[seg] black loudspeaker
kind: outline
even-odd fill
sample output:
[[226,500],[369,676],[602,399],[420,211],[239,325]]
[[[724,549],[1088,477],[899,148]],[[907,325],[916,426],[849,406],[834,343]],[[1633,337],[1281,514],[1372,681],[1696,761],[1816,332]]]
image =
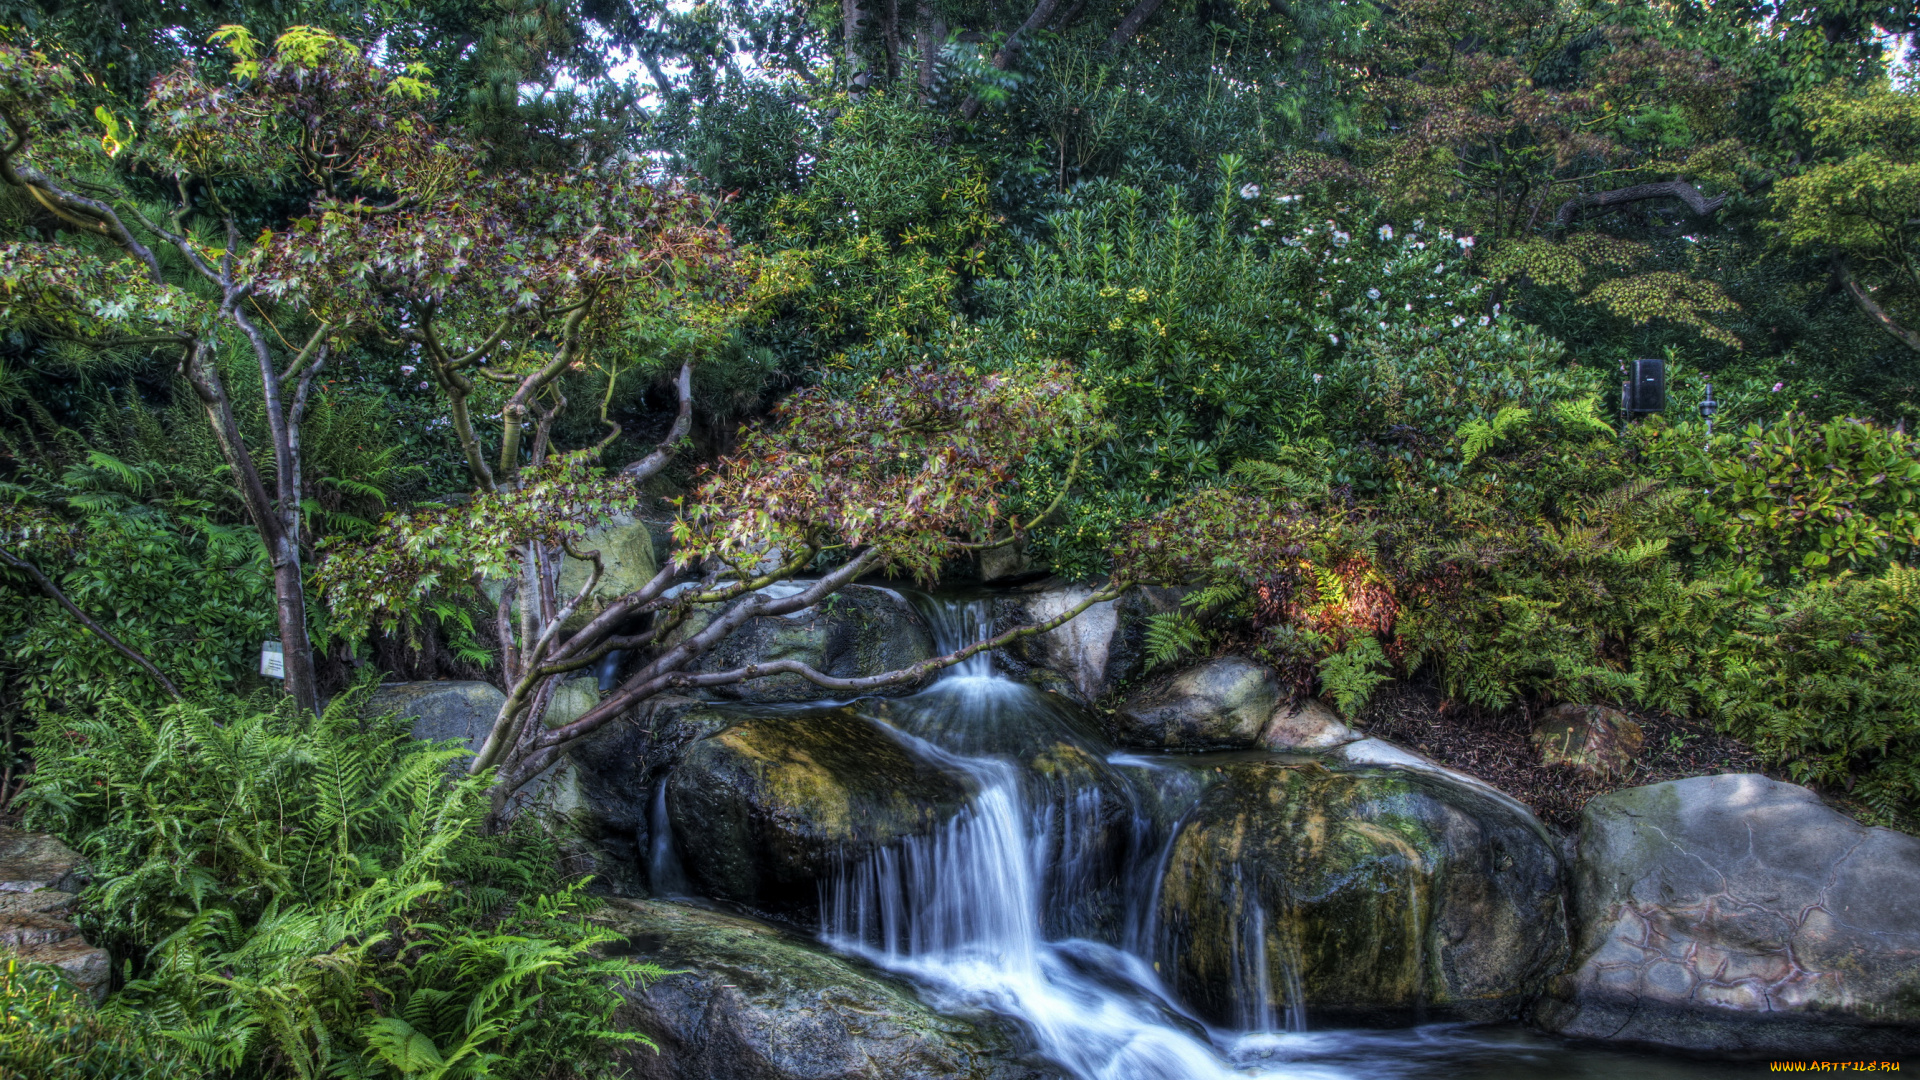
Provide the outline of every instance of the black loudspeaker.
[[1666,403],[1665,360],[1658,358],[1633,360],[1630,379],[1623,387],[1623,409],[1630,416],[1663,411]]

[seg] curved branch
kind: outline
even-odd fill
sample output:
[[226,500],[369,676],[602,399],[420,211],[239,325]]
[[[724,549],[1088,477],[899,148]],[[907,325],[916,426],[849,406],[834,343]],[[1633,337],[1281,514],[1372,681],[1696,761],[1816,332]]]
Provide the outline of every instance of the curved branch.
[[685,363],[680,370],[675,383],[678,402],[677,416],[667,434],[649,455],[622,468],[620,472],[637,482],[645,480],[661,470],[671,461],[675,447],[687,434],[690,429],[692,404],[691,391],[692,363]]
[[1044,622],[1017,627],[944,656],[932,658],[907,667],[873,676],[842,678],[827,675],[800,661],[786,660],[746,666],[724,672],[674,676],[668,684],[675,687],[703,687],[729,684],[785,673],[797,674],[823,688],[846,691],[862,691],[915,682],[934,672],[959,664],[982,652],[1001,648],[1014,641],[1052,631],[1096,604],[1116,599],[1131,587],[1131,583],[1116,581],[1090,594],[1080,602]]
[[1876,325],[1908,347],[1920,352],[1920,333],[1902,325],[1869,295],[1865,288],[1854,278],[1843,255],[1836,254],[1832,262],[1834,274],[1857,305]]
[[[992,66],[999,70],[1006,70],[1015,62],[1025,46],[1027,35],[1050,19],[1058,5],[1058,0],[1038,0],[1027,19],[1007,37],[991,59]],[[968,97],[961,107],[962,116],[970,120],[977,116],[983,104],[978,95]]]
[[1554,227],[1558,231],[1568,228],[1576,214],[1585,209],[1611,207],[1662,198],[1674,198],[1684,202],[1697,216],[1710,216],[1723,206],[1729,197],[1727,192],[1709,199],[1688,181],[1674,180],[1641,184],[1615,190],[1577,195],[1562,203],[1555,214]]
[[151,660],[138,650],[124,643],[74,604],[57,585],[29,561],[14,555],[4,548],[0,548],[0,562],[26,575],[49,597],[62,607],[86,628],[104,641],[108,646],[140,667],[176,701],[184,700],[182,694]]

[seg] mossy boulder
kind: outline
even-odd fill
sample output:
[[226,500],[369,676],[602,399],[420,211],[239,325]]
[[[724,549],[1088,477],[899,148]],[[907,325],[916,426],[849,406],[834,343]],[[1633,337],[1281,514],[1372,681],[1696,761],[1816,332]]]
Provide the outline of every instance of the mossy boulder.
[[1249,748],[1255,746],[1282,698],[1275,672],[1265,666],[1240,657],[1229,656],[1210,660],[1152,682],[1131,696],[1118,708],[1111,721],[1114,739],[1122,745],[1185,750]]
[[[798,660],[823,673],[840,678],[865,677],[903,668],[935,656],[932,636],[924,623],[899,595],[885,589],[850,585],[816,605],[791,614],[751,619],[698,660],[689,671],[718,672],[779,660]],[[808,702],[852,696],[823,688],[791,673],[710,688],[716,698],[756,703]],[[708,626],[719,613],[717,608],[698,608],[669,641],[683,640]],[[876,691],[887,694],[908,694],[923,684],[905,684]]]
[[364,715],[373,716],[394,713],[412,721],[412,734],[418,739],[439,741],[452,740],[462,742],[474,753],[481,748],[507,698],[499,689],[483,681],[434,680],[381,684],[369,698],[362,710]]
[[1162,883],[1157,912],[1161,963],[1177,993],[1205,1019],[1224,1025],[1256,1023],[1303,1002],[1311,1024],[1399,1025],[1420,1017],[1492,1020],[1514,1016],[1565,961],[1567,934],[1560,893],[1561,867],[1554,843],[1531,814],[1479,790],[1430,773],[1398,769],[1330,769],[1320,763],[1259,759],[1224,762],[1174,841]]
[[970,792],[964,777],[923,761],[875,721],[844,709],[808,714],[765,715],[743,718],[686,746],[667,778],[666,803],[675,845],[690,877],[707,895],[769,911],[807,910],[818,902],[817,882],[837,869],[903,837],[927,834],[959,811]]
[[618,1061],[638,1080],[1047,1080],[1058,1074],[1026,1058],[1018,1029],[993,1015],[942,1015],[927,1007],[901,982],[786,931],[748,919],[668,902],[612,901],[596,917],[627,937],[635,957],[682,970],[630,995],[616,1021],[657,1041],[660,1053],[635,1048]]
[[[574,550],[599,552],[603,573],[593,592],[561,626],[568,633],[585,627],[608,603],[643,586],[657,574],[661,565],[660,552],[666,550],[658,540],[659,525],[627,515],[613,515],[585,531]],[[556,593],[563,603],[573,598],[585,585],[591,572],[591,562],[562,554]],[[484,591],[491,603],[497,604],[505,583],[497,579],[485,582]],[[521,596],[517,594],[511,609],[511,618],[519,619]]]
[[1734,774],[1697,777],[1623,790],[1592,800],[1584,810],[1572,882],[1577,939],[1573,966],[1550,986],[1535,1013],[1541,1025],[1560,1033],[1764,1056],[1876,1058],[1920,1054],[1920,839],[1882,828],[1866,828],[1822,803],[1812,791],[1757,775]]

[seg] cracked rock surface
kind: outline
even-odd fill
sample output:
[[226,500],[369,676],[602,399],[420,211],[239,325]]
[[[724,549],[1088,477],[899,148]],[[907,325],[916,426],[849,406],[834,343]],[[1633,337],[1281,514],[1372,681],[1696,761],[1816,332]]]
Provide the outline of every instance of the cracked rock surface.
[[30,963],[48,963],[62,968],[79,988],[100,999],[106,995],[111,975],[111,958],[105,950],[93,947],[69,921],[88,870],[83,858],[52,835],[0,828],[0,960],[8,953]]
[[1763,1055],[1896,1055],[1920,1052],[1920,839],[1859,824],[1823,804],[1812,791],[1752,773],[1696,777],[1616,792],[1593,800],[1584,811],[1573,878],[1576,958],[1535,1009],[1538,1023],[1561,1034]]

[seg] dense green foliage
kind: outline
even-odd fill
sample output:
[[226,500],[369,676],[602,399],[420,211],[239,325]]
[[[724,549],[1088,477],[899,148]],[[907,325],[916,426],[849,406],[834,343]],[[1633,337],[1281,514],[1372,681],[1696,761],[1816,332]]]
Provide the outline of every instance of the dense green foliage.
[[151,1080],[178,1075],[176,1066],[148,1025],[124,1015],[103,1015],[88,996],[71,985],[61,970],[50,965],[27,964],[11,957],[0,963],[0,1077],[70,1077],[76,1080]]
[[[0,544],[181,686],[185,705],[80,625],[18,565],[0,567],[0,789],[33,759],[30,815],[86,849],[102,870],[83,917],[136,970],[96,1020],[30,973],[10,977],[6,1022],[34,1029],[33,1053],[66,1054],[104,1023],[90,1067],[136,1075],[157,1047],[235,1075],[537,1075],[603,1036],[610,997],[574,892],[530,821],[495,837],[499,805],[393,726],[242,704],[260,639],[310,627],[328,691],[355,665],[431,636],[510,693],[487,757],[520,783],[577,734],[547,732],[541,686],[625,648],[638,675],[595,718],[675,684],[690,613],[797,575],[972,573],[987,543],[1011,544],[1033,573],[1188,586],[1187,606],[1151,625],[1158,662],[1240,649],[1352,713],[1387,679],[1432,678],[1449,697],[1490,707],[1594,700],[1710,717],[1788,774],[1908,827],[1920,811],[1920,633],[1914,625],[1920,518],[1920,355],[1920,105],[1891,43],[1920,27],[1920,3],[1415,0],[1393,6],[1201,0],[658,3],[654,0],[130,5],[119,21],[87,18],[86,5],[0,0]],[[680,496],[681,593],[668,574],[623,598],[561,596],[550,572],[589,523],[647,497]],[[1667,413],[1629,422],[1615,409],[1623,361],[1668,358]],[[557,632],[573,602],[606,616],[577,641]],[[1710,378],[1719,408],[1712,435],[1695,415]]]
[[612,938],[582,921],[593,902],[556,878],[553,844],[530,819],[506,836],[482,835],[483,778],[452,779],[448,769],[464,752],[412,740],[403,721],[356,719],[358,694],[348,694],[317,719],[292,708],[218,710],[185,704],[152,711],[113,701],[95,716],[39,729],[39,768],[24,799],[29,824],[57,830],[88,856],[97,877],[84,898],[83,929],[131,963],[133,978],[114,999],[114,1009],[153,1017],[169,1050],[217,1075],[254,1076],[266,1070],[303,1077],[530,1077],[587,1065],[597,1044],[624,1037],[609,1030],[620,987],[661,973],[641,963],[594,959],[593,949]]

